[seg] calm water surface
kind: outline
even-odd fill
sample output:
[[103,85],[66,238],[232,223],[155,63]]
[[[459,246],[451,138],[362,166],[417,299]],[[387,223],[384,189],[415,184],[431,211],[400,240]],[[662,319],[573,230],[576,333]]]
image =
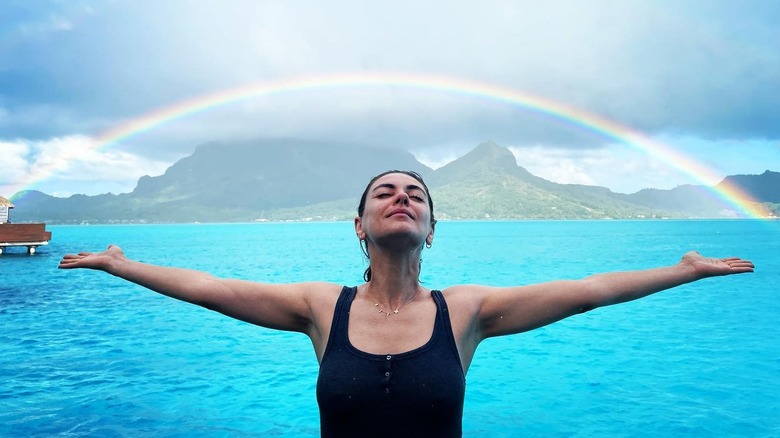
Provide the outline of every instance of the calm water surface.
[[[636,302],[596,310],[528,333],[485,341],[480,347],[467,377],[464,436],[780,436],[780,307],[777,290],[780,279],[780,221],[533,221],[525,222],[440,222],[433,248],[423,252],[423,282],[433,289],[461,283],[516,285],[563,278],[578,278],[603,271],[645,268],[674,263],[691,248],[712,256],[738,255],[756,262],[757,273],[695,282]],[[63,253],[103,249],[109,242],[121,245],[129,257],[148,262],[206,270],[216,275],[272,282],[321,280],[350,285],[359,284],[365,265],[350,223],[108,226],[50,226],[54,240],[32,257],[20,251],[0,256],[0,436],[318,436],[318,415],[315,397],[317,362],[306,336],[261,329],[151,292],[102,273],[90,271],[57,271],[56,266]]]

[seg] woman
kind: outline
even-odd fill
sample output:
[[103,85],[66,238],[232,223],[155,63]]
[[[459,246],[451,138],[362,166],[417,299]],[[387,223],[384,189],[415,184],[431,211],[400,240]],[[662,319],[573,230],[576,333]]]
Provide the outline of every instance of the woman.
[[159,292],[260,326],[305,333],[310,337],[321,368],[317,388],[322,436],[460,436],[466,375],[477,345],[486,338],[524,332],[597,307],[629,301],[705,277],[752,272],[753,263],[738,258],[710,259],[689,251],[676,265],[648,270],[602,274],[579,280],[557,281],[527,286],[493,287],[474,285],[452,286],[441,291],[424,288],[419,282],[422,247],[432,245],[436,223],[429,191],[421,177],[414,172],[388,171],[373,178],[363,193],[354,223],[355,232],[370,263],[364,275],[366,282],[354,288],[327,283],[305,283],[276,285],[217,278],[202,272],[144,264],[126,258],[120,248],[112,245],[104,252],[64,256],[59,268],[88,268],[101,270]]

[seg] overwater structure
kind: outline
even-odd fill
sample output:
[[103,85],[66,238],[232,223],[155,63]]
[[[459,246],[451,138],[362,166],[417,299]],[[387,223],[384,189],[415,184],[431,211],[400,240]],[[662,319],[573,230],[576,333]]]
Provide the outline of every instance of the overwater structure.
[[44,223],[36,223],[12,224],[10,220],[10,210],[14,208],[14,205],[4,197],[0,196],[0,254],[4,253],[8,247],[26,247],[28,254],[35,254],[37,246],[48,245],[52,234],[50,231],[46,231]]

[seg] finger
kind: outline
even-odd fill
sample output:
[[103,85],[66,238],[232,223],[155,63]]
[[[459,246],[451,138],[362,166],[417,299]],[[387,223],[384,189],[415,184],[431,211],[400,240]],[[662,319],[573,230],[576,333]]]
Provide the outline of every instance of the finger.
[[727,264],[733,265],[746,264],[752,265],[751,261],[738,258],[730,258],[728,259],[722,259],[723,262]]
[[60,264],[71,264],[79,262],[82,259],[79,257],[63,257],[65,258],[61,259]]
[[731,271],[738,272],[753,272],[754,268],[754,264],[752,262],[744,260],[731,260],[725,262]]

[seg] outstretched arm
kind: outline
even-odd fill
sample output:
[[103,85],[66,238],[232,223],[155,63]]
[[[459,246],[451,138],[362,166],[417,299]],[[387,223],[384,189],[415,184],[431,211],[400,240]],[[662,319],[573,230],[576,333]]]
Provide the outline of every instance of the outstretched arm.
[[307,332],[313,319],[308,300],[311,291],[332,285],[313,283],[274,285],[239,280],[221,279],[200,271],[153,265],[139,262],[127,258],[118,246],[110,245],[106,251],[97,253],[66,254],[59,264],[59,269],[86,268],[100,270],[140,285],[167,296],[215,310],[232,317],[266,327],[292,331]]
[[680,262],[671,266],[645,270],[599,274],[580,280],[565,280],[520,287],[500,288],[467,286],[479,301],[476,325],[476,341],[489,337],[521,332],[543,326],[567,317],[599,307],[630,301],[667,289],[708,277],[727,275],[754,271],[754,265],[749,261],[734,257],[721,259],[704,257],[694,251],[685,254]]

